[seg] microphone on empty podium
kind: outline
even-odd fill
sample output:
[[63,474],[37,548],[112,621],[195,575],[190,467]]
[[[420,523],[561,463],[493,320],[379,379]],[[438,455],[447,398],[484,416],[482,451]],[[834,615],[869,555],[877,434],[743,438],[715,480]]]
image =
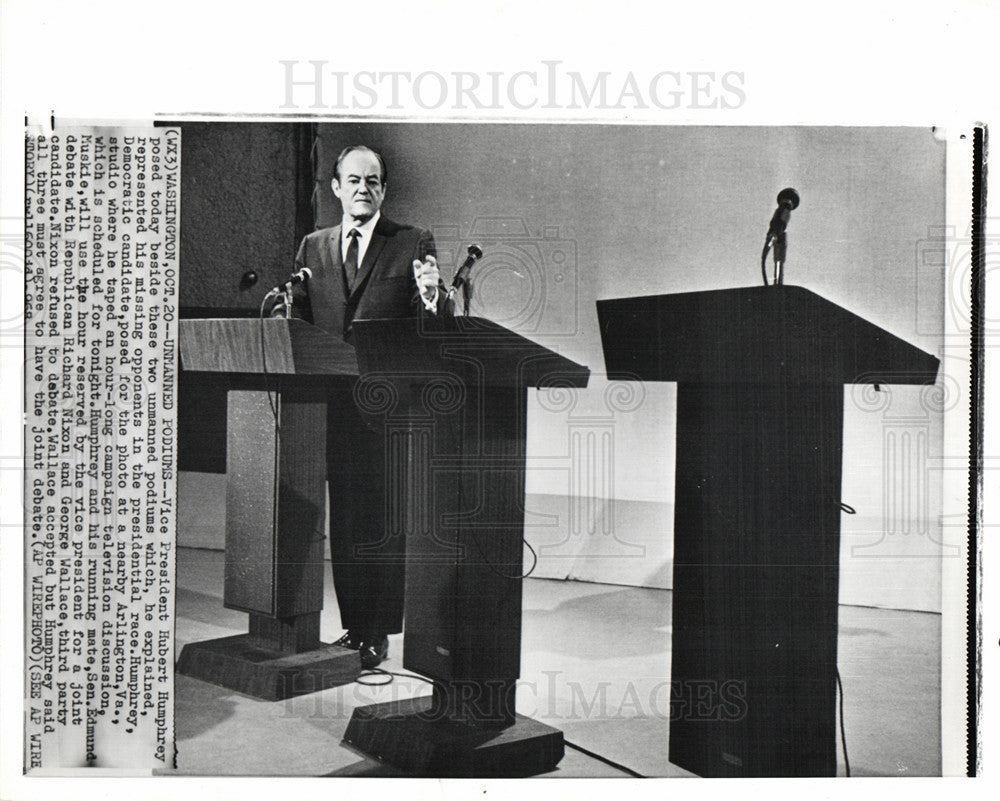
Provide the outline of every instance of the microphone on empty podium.
[[800,201],[800,197],[795,189],[789,187],[780,191],[777,197],[777,207],[770,222],[761,258],[761,268],[764,285],[769,285],[766,268],[766,255],[773,245],[774,250],[773,255],[775,270],[773,283],[777,285],[783,283],[783,269],[787,251],[786,229],[790,219],[791,211],[798,207]]

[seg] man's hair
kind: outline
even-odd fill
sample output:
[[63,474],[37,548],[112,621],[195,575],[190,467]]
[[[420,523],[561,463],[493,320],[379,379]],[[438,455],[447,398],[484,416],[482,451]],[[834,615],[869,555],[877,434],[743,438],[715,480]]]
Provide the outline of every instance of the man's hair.
[[336,160],[333,175],[334,179],[340,182],[340,171],[342,163],[348,154],[355,151],[364,151],[373,155],[377,160],[380,166],[381,175],[380,176],[383,187],[387,180],[387,169],[384,161],[381,155],[369,147],[364,145],[351,145],[342,150]]

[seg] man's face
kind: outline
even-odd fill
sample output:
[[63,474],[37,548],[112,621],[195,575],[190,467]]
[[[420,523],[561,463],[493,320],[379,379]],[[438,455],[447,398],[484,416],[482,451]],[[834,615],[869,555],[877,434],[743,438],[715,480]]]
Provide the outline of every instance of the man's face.
[[333,193],[340,200],[345,215],[351,217],[356,223],[363,223],[372,217],[381,207],[385,193],[385,188],[382,182],[379,162],[371,152],[360,150],[350,151],[340,166],[339,177],[335,176],[332,182]]

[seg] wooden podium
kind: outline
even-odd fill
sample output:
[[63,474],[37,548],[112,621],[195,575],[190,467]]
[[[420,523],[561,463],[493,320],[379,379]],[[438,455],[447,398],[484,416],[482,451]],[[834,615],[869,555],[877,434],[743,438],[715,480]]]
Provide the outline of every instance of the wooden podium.
[[[382,420],[386,434],[388,485],[395,490],[389,501],[391,525],[405,532],[406,560],[404,667],[435,680],[432,696],[356,709],[344,738],[352,746],[412,774],[428,776],[525,776],[551,771],[563,756],[562,732],[515,713],[515,685],[520,669],[527,388],[587,385],[589,370],[496,324],[480,318],[460,317],[356,321],[353,328],[361,374],[355,395],[361,410]],[[372,558],[396,556],[372,552]]]
[[178,672],[269,700],[279,700],[354,681],[361,669],[358,652],[320,642],[320,613],[323,603],[325,526],[326,444],[326,399],[329,382],[354,381],[358,371],[354,350],[338,339],[300,320],[192,319],[180,321],[180,351],[182,370],[225,374],[228,380],[227,407],[227,471],[224,606],[249,612],[249,633],[184,646],[177,667]]
[[836,697],[843,407],[844,384],[933,384],[939,360],[802,287],[773,286],[597,301],[608,377],[677,382],[670,761],[699,775],[715,777],[835,776],[836,769]]

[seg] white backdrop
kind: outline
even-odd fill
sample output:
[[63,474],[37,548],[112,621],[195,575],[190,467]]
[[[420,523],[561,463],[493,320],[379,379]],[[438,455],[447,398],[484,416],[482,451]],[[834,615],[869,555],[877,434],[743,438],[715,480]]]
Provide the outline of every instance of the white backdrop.
[[[527,536],[541,556],[534,575],[669,588],[671,572],[675,386],[610,387],[605,378],[595,304],[596,299],[757,285],[761,242],[779,190],[792,185],[803,199],[791,218],[786,282],[806,287],[940,358],[943,351],[945,144],[931,128],[722,128],[660,126],[401,124],[356,123],[321,125],[320,186],[325,187],[334,154],[347,143],[366,142],[385,154],[390,172],[385,214],[434,229],[446,274],[471,240],[484,244],[472,312],[502,323],[592,369],[591,385],[568,401],[535,391],[529,401]],[[882,393],[846,388],[843,499],[859,512],[843,518],[842,602],[940,611],[942,405],[953,388],[941,384],[934,392],[918,387],[886,387]],[[208,513],[182,526],[181,542],[218,542],[219,503],[211,499]],[[218,479],[182,476],[182,509],[202,507],[192,498],[218,489]],[[586,472],[572,465],[570,431],[593,443]],[[320,224],[335,221],[340,212],[324,188],[319,210]],[[635,392],[611,401],[613,392]]]

